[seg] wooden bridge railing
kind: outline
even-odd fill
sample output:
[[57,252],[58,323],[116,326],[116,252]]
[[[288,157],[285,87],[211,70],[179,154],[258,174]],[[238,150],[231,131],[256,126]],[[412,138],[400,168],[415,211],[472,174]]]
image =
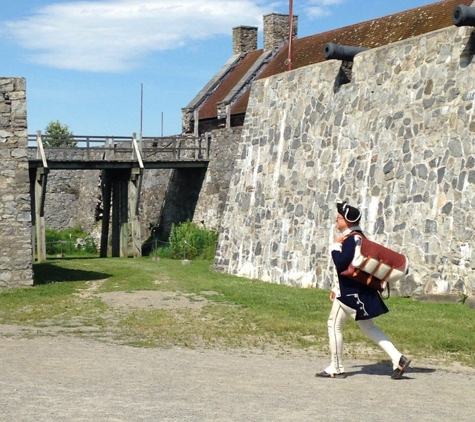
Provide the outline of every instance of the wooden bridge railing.
[[162,160],[179,160],[188,161],[209,160],[210,134],[202,137],[186,136],[148,137],[137,138],[134,132],[131,137],[119,136],[80,136],[76,135],[68,136],[45,135],[38,131],[36,135],[28,135],[29,159],[35,160],[42,160],[44,167],[47,167],[47,161],[51,159],[59,160],[64,159],[86,160],[135,161],[139,160],[143,169],[143,162]]
[[[45,223],[44,212],[48,174],[51,169],[77,169],[90,168],[102,170],[109,165],[116,169],[123,165],[131,169],[128,182],[118,181],[114,189],[121,191],[127,189],[129,193],[117,201],[112,201],[112,214],[118,216],[124,208],[130,211],[131,232],[134,256],[141,256],[141,237],[138,216],[142,178],[145,168],[176,168],[184,166],[202,167],[208,165],[211,136],[197,137],[180,136],[166,137],[145,137],[138,140],[134,132],[131,137],[103,136],[60,136],[42,135],[39,130],[36,135],[28,135],[28,158],[30,162],[30,169],[37,168],[32,183],[34,215],[32,227],[35,233],[33,237],[33,248],[37,250],[37,262],[44,262],[46,258]],[[113,233],[120,233],[120,237],[116,236],[112,248],[113,256],[128,256],[128,217],[112,220]],[[101,240],[101,256],[107,256],[108,247],[107,243],[109,226],[109,211],[104,215],[101,239],[106,239],[103,245]],[[112,183],[108,182],[102,186],[102,198],[108,198],[109,208],[111,203]]]

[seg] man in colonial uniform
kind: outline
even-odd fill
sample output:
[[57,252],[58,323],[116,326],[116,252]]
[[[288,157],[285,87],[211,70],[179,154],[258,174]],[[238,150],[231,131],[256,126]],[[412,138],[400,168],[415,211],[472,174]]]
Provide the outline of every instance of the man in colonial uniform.
[[356,208],[351,206],[346,202],[337,204],[336,228],[341,234],[330,247],[331,254],[338,274],[338,282],[329,297],[333,302],[328,322],[328,328],[331,356],[331,364],[322,372],[316,374],[317,377],[330,378],[345,378],[346,375],[342,360],[343,352],[343,339],[342,328],[347,319],[351,317],[355,319],[361,331],[383,349],[389,356],[393,365],[392,379],[399,379],[410,364],[410,360],[399,352],[384,332],[373,323],[372,319],[389,311],[378,291],[357,282],[340,274],[349,267],[353,259],[356,247],[361,240],[361,236],[349,234],[354,232],[363,233],[359,225],[362,213]]

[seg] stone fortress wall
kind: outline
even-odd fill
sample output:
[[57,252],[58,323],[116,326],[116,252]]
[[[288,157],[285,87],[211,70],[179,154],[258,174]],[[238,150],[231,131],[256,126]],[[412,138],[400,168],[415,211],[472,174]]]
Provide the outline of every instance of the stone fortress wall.
[[[475,108],[474,43],[470,28],[453,27],[362,53],[355,57],[350,84],[335,86],[341,63],[332,61],[310,66],[259,81],[254,84],[244,127],[212,131],[211,160],[194,214],[194,221],[221,230],[215,262],[216,270],[277,283],[328,288],[334,276],[328,246],[334,235],[333,223],[336,201],[346,199],[364,209],[363,224],[369,237],[407,253],[411,261],[411,273],[396,291],[402,294],[460,292],[473,295],[475,281],[472,275],[474,224],[471,214],[475,202],[475,125],[472,121]],[[1,212],[5,232],[4,241],[2,286],[31,284],[31,222],[28,178],[25,80],[12,78],[0,78],[0,109],[1,121],[0,134],[3,172]],[[46,227],[61,228],[81,226],[88,231],[95,230],[94,210],[99,192],[99,171],[84,171],[68,175],[53,171],[49,174],[45,210]],[[142,188],[141,219],[144,241],[148,234],[149,225],[158,222],[171,175],[171,170],[147,171]],[[57,210],[70,210],[69,215]]]
[[234,167],[241,139],[242,127],[234,127],[227,129],[222,129],[211,131],[212,139],[210,151],[210,160],[203,184],[194,214],[193,222],[197,224],[203,224],[207,227],[214,230],[219,230],[228,194],[229,184],[234,171]]
[[215,259],[215,270],[271,282],[310,287],[329,288],[335,275],[328,247],[334,236],[335,203],[342,199],[363,209],[362,224],[370,238],[405,253],[411,261],[411,271],[403,284],[393,287],[398,294],[461,292],[472,295],[475,288],[474,266],[475,221],[473,217],[475,202],[475,36],[472,28],[448,28],[361,53],[354,58],[351,83],[335,86],[341,62],[334,60],[284,73],[254,83],[221,226],[221,233]]
[[29,170],[27,152],[26,80],[22,78],[0,78],[0,237],[1,241],[0,252],[0,287],[27,286],[33,285],[32,256],[31,216]]

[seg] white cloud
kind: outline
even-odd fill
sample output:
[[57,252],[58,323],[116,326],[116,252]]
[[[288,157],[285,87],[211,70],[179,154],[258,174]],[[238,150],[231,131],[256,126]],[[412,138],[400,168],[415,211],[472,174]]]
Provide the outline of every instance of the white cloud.
[[[141,61],[151,53],[159,51],[179,48],[191,40],[210,38],[217,35],[231,35],[233,27],[243,25],[262,26],[262,15],[273,12],[288,13],[289,0],[86,0],[80,1],[52,0],[50,4],[39,9],[29,17],[19,20],[6,22],[4,26],[8,34],[23,48],[27,50],[29,60],[40,65],[64,69],[98,72],[124,72],[140,66]],[[303,15],[298,20],[327,16],[331,7],[349,0],[294,0],[294,13]]]
[[151,52],[177,48],[192,39],[204,39],[219,34],[231,34],[232,28],[241,25],[261,26],[263,14],[274,12],[272,8],[283,3],[257,0],[96,0],[86,1],[56,3],[43,7],[30,17],[20,20],[7,22],[6,27],[13,38],[23,47],[31,52],[30,59],[39,64],[58,68],[85,71],[114,72],[126,71],[138,65],[141,59]]
[[304,7],[305,12],[309,18],[317,18],[325,16],[329,16],[331,13],[331,6],[339,5],[347,0],[308,0]]

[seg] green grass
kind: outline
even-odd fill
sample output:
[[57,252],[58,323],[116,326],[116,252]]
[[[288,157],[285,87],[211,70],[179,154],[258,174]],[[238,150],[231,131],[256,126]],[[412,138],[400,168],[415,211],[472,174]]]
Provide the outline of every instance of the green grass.
[[[328,346],[326,322],[331,305],[327,291],[315,289],[303,289],[241,278],[211,271],[211,261],[192,261],[190,265],[182,265],[181,261],[163,259],[156,261],[151,259],[77,258],[51,259],[44,263],[34,265],[35,287],[0,291],[0,324],[17,324],[34,329],[49,328],[48,334],[61,333],[88,335],[134,345],[152,347],[168,347],[172,346],[230,348],[248,347],[264,349],[268,348],[295,349],[328,353]],[[475,311],[462,304],[443,304],[418,302],[405,298],[392,297],[386,301],[391,312],[378,318],[376,322],[402,352],[416,358],[439,361],[458,362],[475,367]],[[204,297],[208,300],[206,306],[199,308],[130,309],[126,312],[108,305],[97,294],[111,292],[131,292],[156,290],[184,295],[191,300]],[[361,358],[369,353],[383,359],[388,359],[378,348],[362,335],[354,321],[349,321],[345,327],[346,353]]]

